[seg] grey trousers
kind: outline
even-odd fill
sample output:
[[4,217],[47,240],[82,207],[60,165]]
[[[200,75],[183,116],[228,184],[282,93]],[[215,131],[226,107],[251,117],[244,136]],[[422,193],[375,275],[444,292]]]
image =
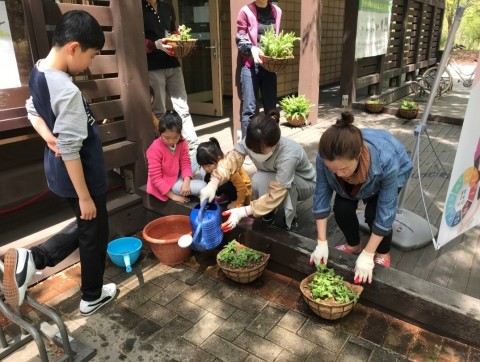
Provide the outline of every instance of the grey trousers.
[[[297,202],[305,200],[313,195],[315,187],[315,180],[309,181],[295,175],[294,180],[282,204],[285,211],[285,221],[288,227],[290,227],[293,220],[296,215]],[[276,172],[258,171],[253,174],[252,179],[252,190],[254,199],[257,199],[268,192],[270,182],[275,180]]]

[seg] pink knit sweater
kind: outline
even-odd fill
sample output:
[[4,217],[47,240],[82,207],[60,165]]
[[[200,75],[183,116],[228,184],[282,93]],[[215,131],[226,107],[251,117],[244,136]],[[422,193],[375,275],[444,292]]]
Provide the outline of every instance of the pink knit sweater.
[[164,144],[160,137],[151,144],[146,153],[148,164],[148,169],[147,192],[152,195],[163,201],[169,199],[166,195],[171,189],[180,176],[192,178],[191,162],[189,156],[188,146],[186,141],[182,140],[178,143],[175,151],[171,152],[169,148]]

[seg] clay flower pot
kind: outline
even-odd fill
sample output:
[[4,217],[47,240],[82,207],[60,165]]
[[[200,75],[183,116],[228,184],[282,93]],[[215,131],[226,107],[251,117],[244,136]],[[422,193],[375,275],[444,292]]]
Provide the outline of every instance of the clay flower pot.
[[156,219],[147,224],[143,230],[143,237],[148,242],[151,249],[158,261],[163,264],[171,266],[179,264],[187,260],[191,254],[191,248],[181,248],[178,244],[178,239],[183,235],[187,234],[191,235],[191,229],[189,216],[179,215],[171,215]]

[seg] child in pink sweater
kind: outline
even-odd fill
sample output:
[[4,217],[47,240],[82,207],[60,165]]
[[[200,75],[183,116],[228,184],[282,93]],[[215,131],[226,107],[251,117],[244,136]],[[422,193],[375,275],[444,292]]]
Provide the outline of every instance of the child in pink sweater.
[[184,203],[190,200],[186,197],[190,195],[199,196],[201,189],[207,185],[203,180],[192,180],[192,168],[187,141],[181,137],[182,127],[182,118],[175,112],[168,112],[163,115],[159,121],[158,130],[159,136],[148,149],[146,153],[148,164],[148,169],[147,192],[152,195],[163,201],[170,199]]

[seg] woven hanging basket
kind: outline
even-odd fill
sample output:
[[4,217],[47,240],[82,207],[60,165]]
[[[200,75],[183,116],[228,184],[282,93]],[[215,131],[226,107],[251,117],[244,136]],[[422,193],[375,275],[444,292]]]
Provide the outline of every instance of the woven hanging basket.
[[276,73],[282,70],[286,67],[288,63],[294,57],[279,58],[275,58],[268,56],[263,56],[261,66],[267,71]]
[[167,42],[168,45],[172,46],[173,51],[175,56],[179,59],[184,58],[191,55],[196,48],[197,40],[195,39],[191,39],[183,41],[181,40],[172,40],[168,39]]
[[370,103],[366,102],[365,105],[366,110],[371,113],[378,113],[382,112],[384,108],[384,104]]
[[[270,254],[265,254],[260,252],[263,256],[263,263],[255,267],[246,269],[232,268],[225,264],[220,261],[218,257],[221,253],[217,254],[217,264],[222,270],[225,275],[230,279],[236,282],[244,284],[252,282],[262,275],[262,274],[265,269],[270,256]],[[246,248],[243,244],[237,243],[237,248],[239,249]]]
[[[300,290],[306,303],[314,313],[322,318],[330,320],[335,320],[343,317],[347,315],[353,308],[356,305],[357,301],[353,301],[346,303],[339,304],[334,301],[320,301],[318,302],[312,298],[312,292],[306,287],[313,279],[317,273],[314,273],[303,279],[300,285]],[[359,296],[363,290],[363,286],[351,284],[347,282],[344,282],[347,287]]]
[[286,117],[286,119],[289,125],[296,127],[305,125],[308,118],[308,115],[307,118],[303,117]]
[[418,113],[418,109],[405,109],[399,108],[398,110],[398,114],[401,118],[408,119],[415,119]]

